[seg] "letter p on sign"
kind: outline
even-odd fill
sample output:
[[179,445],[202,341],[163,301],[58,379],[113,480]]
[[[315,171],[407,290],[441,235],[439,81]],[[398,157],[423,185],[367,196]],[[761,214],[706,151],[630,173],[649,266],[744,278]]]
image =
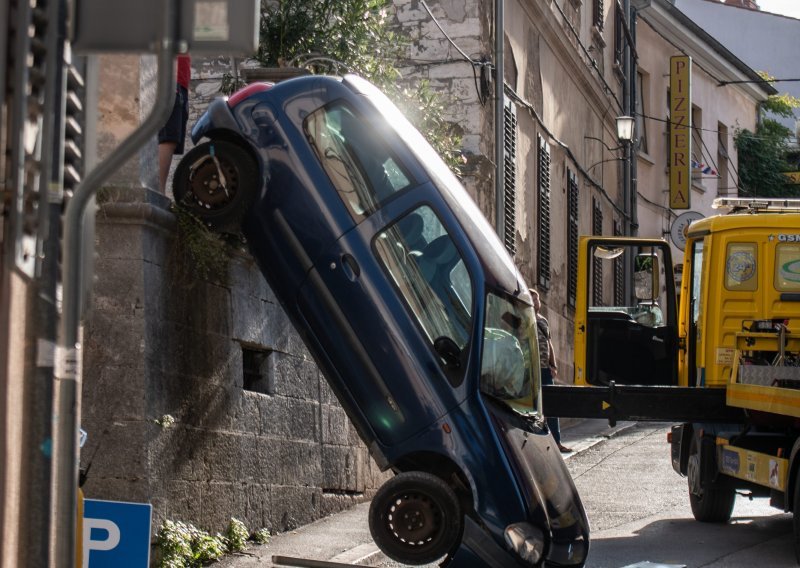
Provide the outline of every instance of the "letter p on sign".
[[151,511],[151,505],[85,499],[84,504],[84,514],[82,539],[83,559],[83,568],[146,568],[149,564]]

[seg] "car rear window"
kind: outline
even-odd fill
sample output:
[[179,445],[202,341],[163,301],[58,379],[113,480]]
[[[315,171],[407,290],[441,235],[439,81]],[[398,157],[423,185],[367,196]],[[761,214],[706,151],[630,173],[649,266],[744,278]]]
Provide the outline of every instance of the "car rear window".
[[406,171],[391,153],[375,128],[342,101],[337,101],[310,114],[306,119],[304,125],[306,136],[319,161],[354,219],[359,222],[376,210],[385,199],[397,192],[411,186],[411,180]]
[[792,243],[781,243],[776,246],[775,286],[777,290],[788,292],[796,292],[800,291],[800,244]]

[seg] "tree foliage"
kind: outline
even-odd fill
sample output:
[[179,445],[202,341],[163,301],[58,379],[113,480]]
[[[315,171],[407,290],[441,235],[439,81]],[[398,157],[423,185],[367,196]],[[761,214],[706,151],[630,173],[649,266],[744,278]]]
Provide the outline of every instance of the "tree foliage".
[[[745,129],[737,129],[734,136],[734,142],[738,153],[739,163],[739,188],[741,196],[783,197],[800,195],[800,191],[796,186],[788,185],[784,172],[793,170],[788,158],[789,149],[787,141],[794,133],[788,128],[776,120],[765,116],[767,112],[786,118],[794,117],[794,109],[800,108],[800,99],[786,93],[769,96],[760,106],[760,119],[755,132]],[[766,80],[771,82],[774,78],[765,73],[759,73]]]
[[255,58],[264,66],[303,66],[316,73],[355,73],[368,79],[392,99],[456,173],[463,163],[460,149],[462,132],[459,126],[444,119],[445,106],[441,96],[433,90],[427,81],[404,82],[397,66],[408,43],[408,39],[391,24],[391,0],[262,0],[259,48]]

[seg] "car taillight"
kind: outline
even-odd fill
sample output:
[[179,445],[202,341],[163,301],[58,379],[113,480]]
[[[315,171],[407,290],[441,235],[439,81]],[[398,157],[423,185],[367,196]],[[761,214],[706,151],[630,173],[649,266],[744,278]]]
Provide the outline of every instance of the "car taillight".
[[227,99],[228,108],[232,108],[242,101],[257,93],[266,91],[273,87],[275,83],[261,82],[253,83],[234,93]]

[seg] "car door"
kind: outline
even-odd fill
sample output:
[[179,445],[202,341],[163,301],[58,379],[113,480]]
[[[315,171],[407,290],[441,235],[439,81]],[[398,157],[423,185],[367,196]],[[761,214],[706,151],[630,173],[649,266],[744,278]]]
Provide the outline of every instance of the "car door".
[[633,385],[678,385],[677,360],[677,323],[674,286],[669,245],[665,241],[652,239],[630,239],[606,237],[583,237],[581,241],[578,276],[579,286],[577,297],[575,339],[576,383],[604,386],[610,383]]
[[429,185],[409,192],[391,203],[340,239],[313,269],[299,292],[298,306],[316,343],[324,353],[336,390],[345,394],[351,411],[360,416],[384,446],[399,444],[433,422],[464,399],[463,383],[474,332],[472,312],[474,295],[472,280],[454,236],[442,221],[444,204]]

